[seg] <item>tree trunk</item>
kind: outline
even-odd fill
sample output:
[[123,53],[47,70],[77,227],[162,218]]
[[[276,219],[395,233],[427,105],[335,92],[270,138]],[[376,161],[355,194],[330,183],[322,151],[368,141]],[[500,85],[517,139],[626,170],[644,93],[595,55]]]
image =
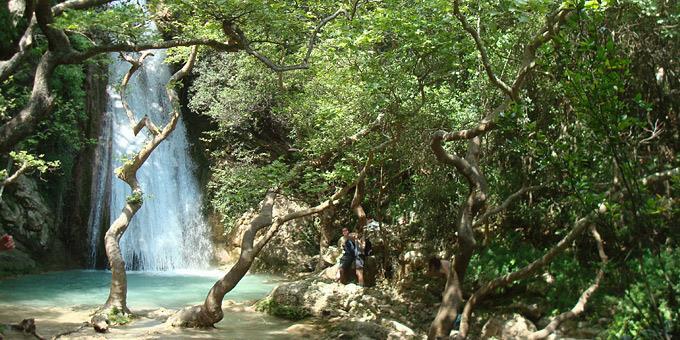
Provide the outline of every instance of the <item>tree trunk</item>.
[[168,321],[172,326],[187,327],[210,327],[223,319],[223,312],[221,307],[224,296],[235,287],[242,278],[248,271],[257,254],[261,248],[254,247],[254,243],[255,237],[258,231],[272,224],[272,213],[274,201],[276,194],[270,191],[265,198],[259,213],[251,222],[249,229],[244,233],[241,244],[241,252],[238,260],[225,276],[216,282],[209,292],[203,304],[183,309],[169,319]]
[[[112,275],[110,291],[108,298],[101,310],[107,311],[115,308],[125,314],[131,314],[127,306],[127,280],[124,260],[122,256],[119,244],[121,238],[135,213],[141,208],[142,204],[141,199],[139,202],[127,203],[119,216],[112,224],[106,233],[104,238],[106,254],[109,262]],[[135,192],[140,198],[143,193],[139,190]]]
[[[125,314],[131,313],[127,306],[127,280],[124,260],[122,256],[119,243],[131,220],[143,203],[143,193],[136,176],[137,172],[155,149],[162,142],[170,135],[176,126],[180,113],[176,91],[169,85],[166,91],[173,108],[170,120],[160,132],[146,116],[139,123],[145,123],[153,137],[136,153],[132,159],[126,162],[116,170],[117,177],[122,180],[130,186],[132,194],[126,198],[126,203],[119,216],[111,225],[107,231],[104,238],[106,253],[112,273],[110,292],[106,302],[93,319],[103,316],[107,317],[109,311],[114,308]],[[134,113],[130,110],[125,97],[126,86],[133,73],[140,67],[143,59],[149,54],[145,53],[137,60],[126,58],[132,65],[131,69],[126,74],[121,85],[121,100],[131,121],[135,121]],[[198,48],[194,46],[185,65],[170,78],[169,84],[175,84],[188,73],[193,66]],[[138,124],[132,123],[135,134],[139,132]]]
[[333,220],[335,216],[335,208],[330,208],[320,215],[320,227],[319,250],[319,259],[317,265],[317,270],[321,270],[326,267],[326,262],[323,258],[323,255],[331,244],[331,241],[333,237]]
[[[198,328],[203,327],[211,327],[223,318],[221,306],[224,296],[236,286],[249,269],[252,263],[261,250],[278,231],[279,227],[288,221],[323,212],[339,204],[342,197],[346,195],[349,191],[365,178],[367,169],[372,159],[371,156],[356,180],[336,193],[327,200],[314,207],[290,213],[273,221],[272,212],[273,204],[276,194],[268,191],[259,214],[251,223],[250,227],[244,234],[241,244],[241,253],[237,262],[224,277],[215,283],[208,294],[203,304],[185,308],[169,318],[167,322],[173,326]],[[270,226],[267,232],[258,243],[254,245],[255,237],[258,231]]]

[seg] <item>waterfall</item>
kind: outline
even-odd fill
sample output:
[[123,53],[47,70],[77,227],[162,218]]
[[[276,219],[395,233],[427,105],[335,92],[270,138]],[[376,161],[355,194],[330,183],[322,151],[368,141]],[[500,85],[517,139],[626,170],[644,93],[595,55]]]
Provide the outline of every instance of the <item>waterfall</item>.
[[[137,174],[144,196],[144,204],[133,218],[120,243],[127,270],[149,270],[199,269],[207,267],[212,255],[209,229],[201,212],[202,198],[194,172],[194,166],[189,154],[185,127],[181,116],[175,129],[168,138],[159,145],[139,170]],[[126,183],[114,176],[113,172],[130,156],[137,152],[151,135],[145,128],[135,137],[122,104],[118,88],[123,76],[131,66],[117,55],[111,55],[113,61],[109,67],[108,101],[96,156],[97,161],[92,190],[92,204],[89,221],[91,248],[91,263],[94,265],[103,252],[100,245],[103,232],[120,213],[131,190]],[[168,66],[163,63],[166,51],[156,50],[153,55],[146,58],[142,67],[135,73],[127,87],[126,99],[139,120],[146,114],[160,127],[168,123],[171,106],[165,92],[165,87],[171,75]]]

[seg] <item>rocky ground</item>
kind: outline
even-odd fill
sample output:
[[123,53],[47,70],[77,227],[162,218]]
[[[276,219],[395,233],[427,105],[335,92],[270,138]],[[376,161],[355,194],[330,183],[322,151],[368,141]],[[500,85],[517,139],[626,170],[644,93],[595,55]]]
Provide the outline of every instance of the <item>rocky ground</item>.
[[[280,285],[266,298],[257,304],[257,309],[276,316],[291,319],[305,318],[303,322],[290,327],[289,332],[311,338],[324,339],[426,339],[427,330],[439,305],[440,298],[438,294],[443,286],[443,282],[436,281],[405,284],[398,287],[394,285],[380,285],[364,288],[353,284],[343,285],[330,279],[324,273],[310,276],[301,280]],[[545,316],[537,315],[535,309],[530,306],[511,306],[492,310],[479,309],[473,316],[478,322],[473,323],[469,339],[521,339],[537,329],[536,325],[525,316],[514,311],[520,310],[539,318],[537,322],[539,327],[545,326],[549,319]],[[578,320],[565,322],[561,328],[548,339],[593,339],[601,330]]]

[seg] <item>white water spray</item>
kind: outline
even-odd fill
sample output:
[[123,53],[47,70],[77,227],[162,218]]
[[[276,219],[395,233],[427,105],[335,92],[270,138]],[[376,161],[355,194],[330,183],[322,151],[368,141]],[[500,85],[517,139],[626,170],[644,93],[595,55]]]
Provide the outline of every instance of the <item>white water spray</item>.
[[[158,146],[137,173],[144,196],[144,204],[133,218],[121,241],[121,250],[126,263],[126,269],[150,270],[202,269],[208,267],[211,256],[210,232],[201,212],[202,197],[194,173],[194,166],[189,155],[185,128],[181,116],[176,127],[169,137]],[[127,158],[137,152],[151,135],[145,128],[135,137],[123,107],[118,89],[122,78],[131,66],[116,55],[112,55],[114,61],[109,67],[108,102],[98,148],[98,170],[93,178],[92,205],[90,216],[91,257],[93,264],[102,249],[98,249],[102,233],[101,226],[107,227],[120,213],[131,190],[126,183],[114,176],[113,171]],[[163,63],[165,51],[156,50],[153,55],[145,59],[143,66],[135,73],[127,87],[126,98],[138,120],[146,114],[160,127],[166,125],[172,108],[164,90],[171,75],[168,66]],[[104,221],[106,214],[105,208],[109,210],[109,221]]]

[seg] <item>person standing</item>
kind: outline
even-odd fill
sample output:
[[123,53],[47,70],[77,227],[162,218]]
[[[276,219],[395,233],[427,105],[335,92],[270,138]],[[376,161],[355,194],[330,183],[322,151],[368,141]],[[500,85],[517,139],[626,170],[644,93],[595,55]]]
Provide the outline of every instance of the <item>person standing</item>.
[[340,276],[340,283],[347,284],[350,271],[354,268],[357,278],[358,284],[362,286],[364,285],[363,274],[363,260],[360,256],[360,249],[356,239],[356,234],[350,234],[349,229],[345,227],[342,230],[343,236],[340,240],[341,246],[342,244],[343,253],[340,260],[340,266],[339,270]]

